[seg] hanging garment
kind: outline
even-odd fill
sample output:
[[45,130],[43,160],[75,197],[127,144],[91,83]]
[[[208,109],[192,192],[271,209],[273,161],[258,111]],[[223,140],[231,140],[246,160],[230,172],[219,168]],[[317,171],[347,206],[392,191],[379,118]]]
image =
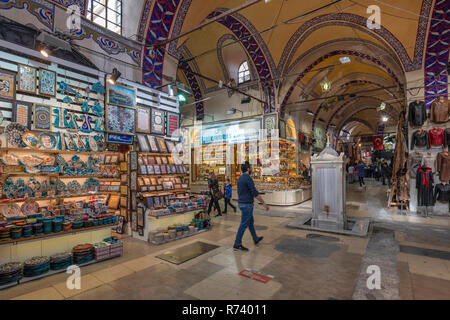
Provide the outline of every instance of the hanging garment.
[[422,166],[428,167],[432,169],[433,173],[437,172],[436,171],[436,156],[432,154],[428,154],[424,156],[422,160]]
[[434,101],[431,106],[431,113],[430,117],[432,122],[439,123],[444,123],[448,121],[450,105],[449,107],[450,101],[446,99],[445,98],[442,102],[439,100]]
[[428,131],[429,138],[429,145],[432,146],[436,146],[440,145],[444,146],[444,130],[440,128],[434,128]]
[[411,178],[416,178],[417,169],[422,166],[423,156],[421,153],[411,153],[413,154],[409,154],[408,161],[408,167],[410,174]]
[[410,123],[411,126],[422,126],[426,120],[427,118],[426,110],[426,106],[424,102],[423,101],[419,101],[419,102],[414,101],[409,104],[408,119]]
[[441,181],[449,181],[450,179],[450,153],[447,151],[442,152],[438,153],[437,158],[437,171],[439,171],[439,176]]
[[448,147],[449,151],[450,149],[450,128],[446,128],[448,129],[445,129],[444,134],[444,147]]
[[424,130],[422,130],[421,134],[419,131],[415,131],[412,136],[411,147],[410,149],[413,150],[415,146],[420,148],[425,147],[429,148],[430,147],[429,142],[428,132]]
[[384,148],[383,141],[384,143],[383,135],[379,135],[375,136],[372,136],[372,138],[373,146],[374,150],[383,150]]
[[444,185],[441,183],[440,183],[436,185],[434,189],[434,198],[435,202],[437,200],[443,202],[448,202],[450,199],[450,184],[448,184],[448,183]]
[[418,190],[418,206],[434,206],[433,187],[433,174],[431,168],[425,167],[421,167],[417,169],[416,187]]

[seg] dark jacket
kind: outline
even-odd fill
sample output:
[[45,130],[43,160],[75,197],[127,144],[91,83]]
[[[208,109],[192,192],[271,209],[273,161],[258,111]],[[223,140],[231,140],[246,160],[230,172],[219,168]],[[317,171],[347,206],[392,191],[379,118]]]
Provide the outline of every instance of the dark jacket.
[[226,184],[224,187],[224,197],[227,199],[231,199],[232,195],[232,185],[230,184]]
[[426,106],[424,102],[423,101],[419,101],[418,103],[415,101],[409,104],[408,119],[410,123],[411,126],[422,126],[426,120],[427,119],[426,110]]
[[238,203],[247,204],[253,204],[254,200],[255,197],[259,195],[259,193],[256,188],[253,180],[248,173],[243,173],[239,178],[237,183],[238,199]]
[[433,174],[431,168],[424,167],[420,167],[417,171],[416,183],[416,187],[418,190],[418,201],[417,206],[434,206],[433,187]]
[[208,181],[208,187],[212,189],[213,195],[215,195],[219,190],[219,186],[218,181],[217,179],[213,179],[209,178]]
[[445,129],[444,134],[444,146],[448,146],[450,150],[450,128],[446,128],[448,129]]
[[365,177],[365,166],[361,164],[356,166],[357,174],[358,177]]
[[435,186],[434,193],[434,198],[435,202],[437,200],[443,202],[448,202],[450,199],[450,184],[447,183],[445,186],[441,183]]
[[419,131],[415,131],[412,136],[411,145],[410,149],[413,150],[415,146],[420,147],[425,147],[430,148],[429,141],[429,139],[427,131],[423,130],[422,133],[419,133]]

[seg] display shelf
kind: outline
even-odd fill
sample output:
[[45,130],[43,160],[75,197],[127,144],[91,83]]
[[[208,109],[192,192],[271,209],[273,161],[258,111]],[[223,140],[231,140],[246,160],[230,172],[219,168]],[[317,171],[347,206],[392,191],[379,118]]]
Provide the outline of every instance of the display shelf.
[[16,152],[35,152],[57,154],[73,154],[88,155],[99,154],[99,153],[106,154],[104,153],[111,154],[116,154],[119,152],[115,151],[99,151],[95,152],[91,151],[92,152],[79,151],[59,150],[36,149],[26,148],[15,148],[11,147],[13,148],[0,148],[0,153],[3,152],[15,151]]
[[146,152],[137,152],[141,155],[148,155],[163,156],[170,156],[173,154],[171,153],[162,153]]
[[181,212],[170,213],[161,215],[156,215],[148,214],[148,217],[151,217],[151,219],[162,219],[167,218],[188,214],[194,213],[201,210],[203,210],[206,208],[198,208],[198,209]]
[[210,230],[210,228],[205,228],[207,229],[203,229],[191,234],[189,234],[178,237],[160,242],[158,242],[150,240],[148,242],[153,244],[155,245],[159,245],[164,244],[178,240],[192,236],[198,235],[199,234]]
[[165,193],[182,192],[187,192],[188,189],[174,189],[170,190],[166,190],[152,191],[146,191],[140,193],[146,194],[161,193]]
[[110,178],[104,177],[100,177],[97,179],[102,181],[104,180],[112,182],[121,182],[121,179],[119,178]]
[[117,223],[113,223],[115,224],[110,224],[90,227],[77,229],[72,229],[67,231],[63,231],[56,233],[45,234],[26,238],[8,240],[4,241],[0,241],[0,247],[15,245],[19,243],[31,242],[40,240],[56,238],[70,234],[76,234],[93,231],[94,230],[98,230],[110,228],[117,225]]
[[[46,273],[37,276],[31,277],[24,277],[19,280],[16,282],[14,282],[0,286],[0,290],[8,289],[9,288],[21,284],[40,279],[57,274],[62,273],[67,271],[67,268],[64,268],[60,270],[51,270]],[[101,262],[116,258],[121,256],[123,255],[117,255],[115,256],[109,257],[98,261],[94,259],[88,262],[76,265],[79,267],[82,267]]]
[[73,195],[65,195],[49,197],[38,197],[30,198],[10,199],[0,199],[0,205],[5,203],[24,202],[28,200],[40,201],[64,198],[75,198],[80,197],[95,196],[104,194],[106,192],[100,192],[96,193],[92,193]]
[[139,174],[138,177],[150,177],[148,176],[153,177],[174,177],[185,176],[188,174],[162,174],[158,175],[150,174],[144,175],[146,174]]
[[1,173],[0,175],[17,176],[43,176],[56,177],[64,179],[73,178],[99,178],[102,176],[95,175],[75,176],[65,175],[61,175],[53,173]]

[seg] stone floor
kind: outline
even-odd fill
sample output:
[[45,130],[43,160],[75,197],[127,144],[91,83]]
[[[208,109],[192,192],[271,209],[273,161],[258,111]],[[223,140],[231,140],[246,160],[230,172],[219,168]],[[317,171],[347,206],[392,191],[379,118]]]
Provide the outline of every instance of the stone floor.
[[[423,218],[413,215],[400,215],[398,210],[386,210],[387,199],[386,188],[375,181],[368,181],[366,189],[360,189],[356,184],[348,186],[347,199],[347,215],[353,217],[369,217],[373,221],[369,236],[365,238],[353,237],[286,228],[288,223],[311,206],[310,202],[288,208],[274,207],[267,213],[257,206],[254,214],[258,232],[265,239],[257,246],[253,245],[250,235],[246,232],[243,243],[250,248],[250,252],[236,252],[231,249],[239,222],[240,215],[231,211],[222,218],[213,218],[213,230],[195,236],[159,246],[151,245],[141,241],[129,238],[124,239],[124,256],[81,268],[81,289],[68,290],[66,284],[68,274],[62,273],[0,291],[0,299],[227,299],[428,299],[450,299],[450,219],[446,217]],[[158,254],[197,241],[202,241],[220,246],[210,252],[177,266],[156,258]],[[381,273],[381,288],[372,290],[367,287],[368,266],[378,265]],[[238,275],[246,268],[274,277],[271,281],[264,283]]]

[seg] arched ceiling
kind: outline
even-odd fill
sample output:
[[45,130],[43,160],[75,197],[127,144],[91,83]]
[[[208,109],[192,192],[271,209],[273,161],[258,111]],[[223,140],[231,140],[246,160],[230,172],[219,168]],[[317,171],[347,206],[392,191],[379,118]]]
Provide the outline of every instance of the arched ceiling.
[[[428,20],[434,4],[433,0],[344,0],[332,5],[333,0],[302,1],[298,0],[272,0],[267,3],[263,0],[229,16],[186,35],[162,49],[156,50],[156,58],[148,58],[151,53],[147,47],[143,60],[143,79],[149,86],[162,81],[162,66],[145,62],[152,61],[163,64],[163,56],[168,52],[183,59],[189,58],[187,65],[196,72],[213,79],[226,81],[229,75],[223,73],[231,67],[223,65],[229,60],[236,66],[239,62],[229,57],[249,58],[256,77],[261,80],[275,80],[276,89],[275,98],[282,115],[297,107],[307,100],[355,93],[360,98],[350,97],[326,103],[323,99],[308,104],[308,109],[314,112],[313,129],[315,120],[321,117],[327,125],[341,125],[350,118],[350,124],[362,130],[369,130],[367,123],[376,128],[380,113],[374,109],[384,101],[390,101],[385,110],[393,115],[399,115],[403,101],[397,99],[404,98],[405,72],[422,68]],[[141,21],[148,21],[145,36],[147,46],[180,34],[225,11],[242,5],[249,0],[147,0]],[[215,83],[179,71],[177,77],[191,87],[196,86],[197,97],[217,88]],[[381,25],[379,29],[369,29],[366,24],[368,16],[367,7],[375,4],[381,8]],[[325,76],[332,81],[332,91],[324,94],[319,85]],[[351,63],[343,64],[338,60],[343,57],[350,57]],[[355,114],[355,109],[374,108]],[[241,38],[239,43],[230,45],[236,38]],[[366,94],[357,94],[366,90],[372,91]],[[367,124],[355,121],[358,117]],[[297,20],[280,24],[300,16]],[[374,91],[384,87],[388,89]]]

